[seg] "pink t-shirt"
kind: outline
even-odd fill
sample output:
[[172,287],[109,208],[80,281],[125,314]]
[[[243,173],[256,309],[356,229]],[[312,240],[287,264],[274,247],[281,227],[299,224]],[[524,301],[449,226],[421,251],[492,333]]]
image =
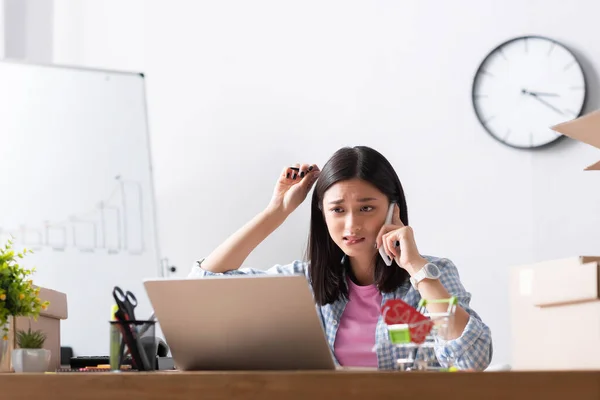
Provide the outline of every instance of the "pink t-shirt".
[[382,296],[378,289],[375,285],[361,286],[357,285],[348,278],[348,290],[349,300],[341,317],[338,328],[334,345],[334,353],[341,366],[378,367],[377,353],[372,350],[375,344],[375,334],[377,322],[380,315]]

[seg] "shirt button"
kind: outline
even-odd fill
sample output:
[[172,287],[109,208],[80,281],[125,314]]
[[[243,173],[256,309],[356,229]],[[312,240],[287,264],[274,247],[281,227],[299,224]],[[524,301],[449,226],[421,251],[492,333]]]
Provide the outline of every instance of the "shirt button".
[[335,320],[333,320],[332,323],[332,325],[335,325],[333,326],[337,325],[337,321]]

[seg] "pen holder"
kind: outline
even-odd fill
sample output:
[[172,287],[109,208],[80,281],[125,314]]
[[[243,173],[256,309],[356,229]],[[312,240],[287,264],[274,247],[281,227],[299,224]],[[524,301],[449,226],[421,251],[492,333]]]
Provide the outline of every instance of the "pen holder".
[[120,321],[110,321],[110,370],[115,371],[133,370],[142,371],[152,371],[156,369],[157,342],[155,335],[155,329],[156,321],[149,320],[147,321]]

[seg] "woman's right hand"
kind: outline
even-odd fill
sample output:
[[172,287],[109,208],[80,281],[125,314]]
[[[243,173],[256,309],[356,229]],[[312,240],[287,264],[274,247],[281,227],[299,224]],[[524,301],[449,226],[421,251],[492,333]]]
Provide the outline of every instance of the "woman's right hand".
[[305,199],[310,190],[319,176],[320,170],[315,164],[311,165],[305,164],[297,164],[293,167],[285,167],[279,177],[275,187],[269,207],[271,209],[283,211],[287,215],[293,212]]

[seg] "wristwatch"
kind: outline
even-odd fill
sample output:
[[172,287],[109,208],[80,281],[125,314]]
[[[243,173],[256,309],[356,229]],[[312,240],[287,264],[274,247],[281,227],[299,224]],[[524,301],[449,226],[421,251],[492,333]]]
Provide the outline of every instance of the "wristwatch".
[[441,272],[438,266],[434,264],[429,262],[414,275],[410,279],[410,283],[416,291],[418,283],[425,279],[439,279],[441,275]]

